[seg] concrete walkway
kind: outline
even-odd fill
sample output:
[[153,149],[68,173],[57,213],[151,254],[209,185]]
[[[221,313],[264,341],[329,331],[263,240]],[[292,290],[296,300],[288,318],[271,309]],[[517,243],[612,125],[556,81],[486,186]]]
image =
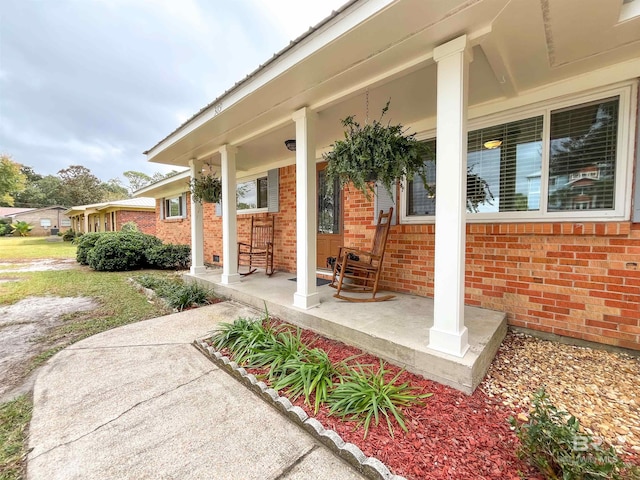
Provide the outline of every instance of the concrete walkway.
[[218,479],[222,480],[277,479],[359,479],[364,478],[323,446],[228,374],[218,368],[191,345],[193,339],[205,337],[221,321],[232,321],[240,316],[255,316],[257,312],[232,301],[138,323],[105,332],[73,345],[53,357],[38,375],[34,390],[34,409],[29,438],[28,479]]

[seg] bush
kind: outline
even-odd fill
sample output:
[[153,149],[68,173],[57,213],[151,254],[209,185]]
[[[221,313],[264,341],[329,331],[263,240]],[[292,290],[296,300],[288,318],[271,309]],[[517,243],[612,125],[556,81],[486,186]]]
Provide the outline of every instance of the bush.
[[551,402],[545,391],[542,387],[532,397],[534,408],[526,422],[522,423],[513,418],[509,420],[521,443],[518,453],[519,457],[527,460],[533,465],[548,479],[582,480],[603,478],[616,480],[629,479],[640,479],[640,468],[623,462],[612,447],[594,441],[594,438],[582,431],[578,420],[566,412],[558,410]]
[[5,236],[10,234],[12,229],[11,226],[10,220],[4,218],[0,218],[0,236]]
[[180,311],[193,306],[201,306],[210,304],[212,299],[215,298],[213,291],[197,283],[185,284],[182,280],[166,278],[156,275],[141,275],[135,279],[143,287],[152,289],[158,296],[164,298],[167,303],[172,307]]
[[145,253],[153,247],[161,245],[161,241],[156,237],[138,232],[119,232],[101,234],[93,247],[86,256],[88,265],[95,270],[100,271],[124,271],[137,269],[146,267],[148,265]]
[[170,292],[166,299],[169,305],[179,311],[195,306],[200,306],[207,305],[211,303],[210,299],[213,295],[211,290],[197,283],[191,283],[187,284],[183,284]]
[[76,237],[76,232],[72,229],[71,228],[62,233],[62,235],[63,241],[68,242],[69,242],[73,241]]
[[150,266],[161,269],[176,269],[176,270],[189,268],[191,260],[191,247],[187,245],[164,244],[164,245],[155,246],[147,251],[146,254],[147,261]]
[[77,262],[83,265],[88,265],[88,261],[87,257],[89,252],[93,249],[96,243],[102,236],[108,234],[102,233],[88,233],[81,236],[76,239],[77,246],[76,257]]

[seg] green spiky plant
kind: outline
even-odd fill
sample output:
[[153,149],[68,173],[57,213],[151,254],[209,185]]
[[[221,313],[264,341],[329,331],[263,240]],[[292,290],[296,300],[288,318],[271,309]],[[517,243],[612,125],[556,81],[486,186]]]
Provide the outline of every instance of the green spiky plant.
[[321,404],[326,402],[334,384],[334,379],[339,373],[324,350],[317,348],[313,348],[291,358],[283,363],[274,371],[274,375],[277,379],[272,387],[276,390],[285,389],[294,400],[304,394],[306,405],[311,405],[310,396],[314,395],[314,412],[317,413]]
[[262,348],[251,353],[246,359],[248,368],[269,368],[268,377],[270,381],[274,381],[278,379],[282,369],[281,368],[283,364],[303,354],[307,351],[307,346],[301,341],[301,331],[298,327],[294,329],[288,326],[282,326],[275,329],[274,343],[268,344],[263,344]]
[[381,359],[377,373],[372,367],[357,364],[342,375],[340,382],[328,398],[328,402],[330,406],[330,414],[335,415],[355,421],[364,428],[364,437],[366,439],[372,420],[377,427],[381,416],[386,420],[390,434],[393,438],[392,416],[404,431],[407,431],[402,408],[417,404],[421,404],[421,400],[430,397],[432,393],[420,394],[406,382],[401,384],[396,383],[404,370],[399,371],[391,380],[384,379],[389,373]]

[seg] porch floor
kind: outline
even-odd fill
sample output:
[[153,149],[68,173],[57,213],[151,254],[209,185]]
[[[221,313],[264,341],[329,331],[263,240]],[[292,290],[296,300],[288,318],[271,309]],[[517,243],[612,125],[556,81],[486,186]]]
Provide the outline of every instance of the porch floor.
[[231,285],[220,284],[222,269],[208,269],[205,273],[185,277],[204,283],[212,284],[216,293],[262,310],[266,305],[270,314],[291,323],[356,347],[432,380],[451,386],[470,394],[482,380],[506,333],[506,315],[502,312],[465,306],[465,323],[468,329],[470,347],[464,357],[460,358],[442,353],[428,348],[429,330],[433,323],[433,299],[424,297],[395,293],[396,297],[389,301],[373,303],[350,303],[333,297],[335,290],[327,285],[316,287],[320,297],[320,306],[305,310],[293,306],[293,296],[296,290],[295,273],[277,272],[269,278],[259,271]]

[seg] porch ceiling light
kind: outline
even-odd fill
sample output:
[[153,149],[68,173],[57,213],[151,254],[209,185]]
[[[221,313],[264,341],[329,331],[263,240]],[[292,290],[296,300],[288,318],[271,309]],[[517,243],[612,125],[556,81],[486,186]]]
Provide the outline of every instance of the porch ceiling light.
[[490,140],[484,143],[483,146],[488,149],[494,149],[500,147],[502,144],[502,140],[496,139],[492,140]]
[[287,149],[291,151],[296,151],[296,140],[294,139],[289,139],[284,142]]

